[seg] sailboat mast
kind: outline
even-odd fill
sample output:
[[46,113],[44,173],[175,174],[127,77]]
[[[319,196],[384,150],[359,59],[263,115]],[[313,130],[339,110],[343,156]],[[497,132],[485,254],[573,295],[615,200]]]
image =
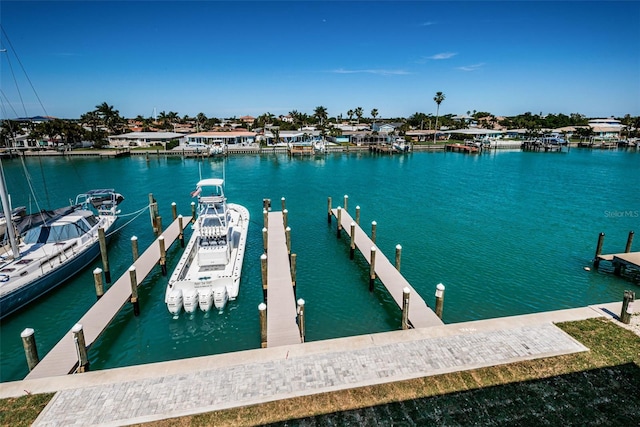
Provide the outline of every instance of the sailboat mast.
[[15,233],[15,231],[12,219],[12,210],[8,196],[3,166],[0,158],[0,195],[2,206],[5,216],[6,223],[6,227],[12,251],[13,257],[16,258],[19,256],[19,250]]

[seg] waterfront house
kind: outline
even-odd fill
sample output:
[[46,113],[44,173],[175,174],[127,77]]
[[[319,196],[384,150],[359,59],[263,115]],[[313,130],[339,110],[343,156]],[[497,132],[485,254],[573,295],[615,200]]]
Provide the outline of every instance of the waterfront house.
[[234,131],[224,132],[208,131],[206,132],[201,132],[190,134],[186,137],[186,144],[189,145],[203,144],[210,145],[219,145],[223,144],[230,145],[252,145],[256,140],[256,133],[248,131]]
[[175,140],[179,143],[184,143],[184,134],[172,132],[131,132],[123,134],[108,136],[109,146],[113,148],[130,147],[150,147],[156,145],[161,145],[165,150],[167,143]]
[[599,139],[603,139],[616,140],[621,139],[621,134],[625,127],[620,121],[613,118],[605,119],[593,119],[589,120],[588,125],[593,131],[593,136]]

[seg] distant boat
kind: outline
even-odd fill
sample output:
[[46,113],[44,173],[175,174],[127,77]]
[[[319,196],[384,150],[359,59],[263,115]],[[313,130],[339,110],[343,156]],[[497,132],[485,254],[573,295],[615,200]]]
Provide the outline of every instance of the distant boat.
[[223,310],[228,300],[235,300],[238,294],[249,223],[249,211],[242,205],[227,203],[223,190],[224,180],[212,178],[200,180],[191,196],[198,198],[198,213],[191,237],[186,248],[168,282],[165,295],[165,302],[170,313],[178,315],[183,309],[190,314],[198,308],[206,312],[214,306],[219,310]]
[[[53,211],[45,211],[27,216],[19,223],[23,231],[18,231],[12,227],[7,227],[10,242],[0,252],[0,319],[7,317],[74,276],[93,261],[100,254],[99,239],[99,229],[103,228],[107,238],[119,215],[118,205],[124,198],[112,190],[94,190],[77,196],[75,205]],[[0,192],[4,212],[10,211],[3,170],[1,174]]]
[[392,147],[397,151],[402,152],[406,152],[410,151],[411,147],[409,143],[407,143],[404,139],[400,138],[398,138],[393,142]]

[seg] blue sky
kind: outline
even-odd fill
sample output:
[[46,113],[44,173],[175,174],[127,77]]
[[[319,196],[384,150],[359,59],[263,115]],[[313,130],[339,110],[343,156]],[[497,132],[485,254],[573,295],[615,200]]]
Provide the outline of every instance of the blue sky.
[[[64,118],[76,118],[106,101],[126,117],[151,116],[154,111],[172,111],[193,116],[201,111],[210,117],[256,116],[268,112],[278,115],[294,110],[310,114],[322,104],[332,117],[362,106],[366,117],[374,107],[381,117],[406,117],[416,112],[436,114],[435,93],[440,90],[446,97],[439,114],[462,114],[475,110],[501,115],[531,113],[579,113],[591,117],[640,115],[640,2],[476,1],[471,2],[293,1],[278,2],[218,1],[177,2],[163,1],[51,1],[1,1],[0,5],[1,41],[7,52],[1,54],[2,117],[46,114]],[[23,65],[38,97],[24,77]]]

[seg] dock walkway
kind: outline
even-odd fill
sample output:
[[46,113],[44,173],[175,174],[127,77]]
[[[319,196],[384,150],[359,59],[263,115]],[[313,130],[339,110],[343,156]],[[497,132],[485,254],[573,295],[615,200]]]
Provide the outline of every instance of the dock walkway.
[[[87,349],[95,342],[131,296],[130,276],[127,270],[77,322],[83,326],[85,341]],[[69,330],[24,379],[32,379],[66,375],[74,372],[78,364],[78,357],[72,331]],[[157,238],[149,247],[133,264],[136,268],[136,277],[138,286],[158,263],[161,255]],[[179,221],[175,220],[163,233],[167,250],[179,235]],[[184,229],[191,224],[186,218],[183,222]]]
[[292,283],[291,271],[282,212],[268,212],[268,221],[267,286],[267,347],[273,347],[301,343],[301,336],[296,322],[297,314],[297,308]]
[[[414,328],[421,328],[442,325],[442,320],[431,310],[423,299],[402,275],[381,252],[360,226],[356,224],[355,231],[355,244],[369,264],[370,262],[370,250],[372,246],[376,246],[375,273],[380,280],[387,289],[398,306],[402,309],[403,303],[403,290],[406,286],[411,290],[409,309],[409,321]],[[342,209],[341,216],[342,228],[350,237],[350,227],[353,220],[346,210]],[[332,209],[331,212],[337,219],[337,209]]]
[[33,424],[38,427],[47,426],[128,425],[251,405],[291,398],[405,380],[578,352],[588,350],[552,323],[606,316],[608,312],[619,312],[621,303],[599,306],[446,325],[430,328],[395,331],[224,354],[105,370],[60,377],[0,384],[0,398],[24,395],[26,391],[33,393],[57,392]]

